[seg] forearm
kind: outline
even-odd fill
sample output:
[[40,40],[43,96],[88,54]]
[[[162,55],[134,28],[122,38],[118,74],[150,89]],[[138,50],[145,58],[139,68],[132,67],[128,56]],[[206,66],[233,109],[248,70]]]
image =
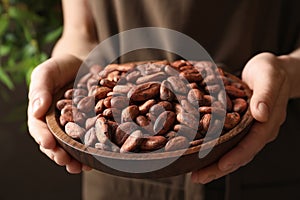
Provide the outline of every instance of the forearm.
[[91,39],[95,39],[96,37],[96,32],[94,23],[91,11],[87,0],[62,0],[62,2],[64,29],[63,34],[69,35],[73,35],[75,33],[79,33],[85,35]]
[[282,65],[286,71],[289,78],[290,88],[290,98],[300,98],[300,48],[297,49],[288,55],[280,56],[279,57],[282,63]]
[[52,56],[55,56],[63,54],[70,54],[80,58],[84,59],[91,50],[95,47],[98,42],[96,30],[94,23],[93,17],[87,0],[62,0],[63,18],[63,31],[62,36],[53,49]]

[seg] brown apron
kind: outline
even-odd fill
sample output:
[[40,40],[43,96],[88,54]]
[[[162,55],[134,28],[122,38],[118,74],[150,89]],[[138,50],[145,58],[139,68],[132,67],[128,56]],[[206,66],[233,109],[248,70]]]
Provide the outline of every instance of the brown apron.
[[[272,52],[279,55],[288,53],[300,45],[300,0],[237,0],[221,1],[213,0],[209,1],[193,0],[90,0],[91,7],[95,21],[100,42],[117,33],[139,27],[160,27],[172,29],[183,33],[194,39],[206,49],[215,61],[224,63],[230,67],[232,72],[240,72],[247,61],[256,54],[266,51]],[[300,189],[300,165],[297,156],[300,151],[299,117],[300,111],[299,100],[292,100],[289,105],[287,121],[283,126],[277,140],[263,149],[251,163],[231,175],[213,182],[205,186],[191,183],[189,174],[171,178],[155,180],[139,180],[116,177],[95,171],[84,173],[83,180],[83,199],[87,200],[114,199],[185,199],[189,200],[196,199],[228,199],[232,200],[251,199],[300,199],[298,189]],[[162,59],[168,57],[164,52],[150,50],[146,52],[133,52],[123,56],[118,60],[122,62],[153,59]]]

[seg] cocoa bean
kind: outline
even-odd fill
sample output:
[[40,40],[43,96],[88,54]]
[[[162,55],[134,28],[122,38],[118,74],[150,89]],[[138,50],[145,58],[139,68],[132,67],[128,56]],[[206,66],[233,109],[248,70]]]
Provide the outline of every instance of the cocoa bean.
[[94,146],[97,142],[96,132],[94,127],[93,127],[89,129],[84,136],[84,144],[88,146]]
[[179,60],[172,62],[171,65],[172,66],[179,69],[180,67],[188,65],[192,65],[187,61],[183,60]]
[[139,110],[141,114],[146,114],[153,105],[156,104],[156,100],[152,99],[146,101],[141,105],[139,106]]
[[113,96],[111,100],[111,107],[113,108],[122,109],[128,106],[129,104],[129,99],[125,96]]
[[150,63],[145,63],[147,64],[142,64],[137,66],[137,68],[141,73],[143,76],[148,75],[154,74],[160,72],[162,69],[161,65]]
[[121,118],[121,123],[128,122],[136,120],[135,119],[139,114],[139,110],[137,106],[136,105],[133,105],[129,106],[122,111]]
[[117,123],[121,123],[121,111],[119,109],[115,108],[108,108],[104,110],[102,114],[105,117],[109,119],[114,119]]
[[73,98],[77,96],[87,96],[88,95],[88,91],[85,89],[74,89],[73,92],[72,98],[73,96]]
[[[166,133],[164,137],[168,139],[169,140],[177,136],[178,136],[177,132],[173,131],[168,131],[170,132]],[[175,126],[176,126],[176,125],[175,124]]]
[[180,103],[185,112],[189,113],[190,114],[197,115],[198,113],[197,107],[199,106],[194,106],[190,103],[189,102],[189,101],[184,99],[183,101],[182,99]]
[[109,131],[109,127],[107,121],[104,117],[100,117],[96,120],[95,127],[95,133],[97,138],[100,143],[104,143],[103,144],[108,142],[108,140],[111,140],[111,135]]
[[133,122],[126,122],[121,124],[117,127],[113,140],[118,146],[122,146],[122,145],[131,133],[138,129],[139,127]]
[[82,99],[86,97],[87,96],[74,96],[76,97],[72,97],[74,98],[72,99],[74,104],[76,104],[77,105]]
[[94,89],[92,88],[98,87],[98,84],[99,80],[95,78],[92,77],[92,78],[88,80],[87,84],[87,88],[89,92],[92,90]]
[[77,124],[73,122],[69,122],[65,124],[65,132],[71,137],[77,139],[79,139],[83,137],[85,132],[85,129],[84,129]]
[[144,130],[149,134],[151,135],[155,135],[153,128],[153,125],[149,119],[142,115],[139,115],[136,119],[136,123]]
[[180,76],[187,80],[189,82],[201,82],[203,78],[202,77],[200,73],[196,70],[197,71],[193,70],[188,70],[180,72]]
[[195,140],[193,139],[198,138],[202,136],[197,133],[197,130],[191,128],[185,125],[181,124],[177,124],[174,126],[174,130],[177,134],[178,135],[185,136],[190,141]]
[[159,116],[162,112],[166,111],[164,107],[158,104],[153,105],[149,110],[149,113],[153,115],[154,116]]
[[173,100],[175,96],[173,92],[171,91],[172,87],[171,89],[171,84],[166,80],[164,80],[161,85],[160,90],[160,98],[161,100],[170,101],[170,102],[173,101]]
[[165,147],[165,151],[171,151],[187,148],[189,146],[189,142],[186,137],[180,136],[176,136],[178,137],[175,137],[171,139],[166,143]]
[[174,124],[176,117],[175,113],[171,111],[166,111],[162,113],[157,117],[157,118],[154,124],[153,129],[155,133],[159,135],[163,135],[163,134],[167,133]]
[[73,95],[73,93],[75,89],[71,88],[73,89],[68,89],[64,94],[64,98],[68,99],[72,99]]
[[183,112],[178,114],[177,115],[177,121],[195,130],[199,129],[198,128],[199,123],[199,119],[193,115],[192,115],[188,113]]
[[201,131],[203,131],[200,133],[206,133],[209,127],[211,119],[211,114],[204,114],[200,121],[200,125],[202,129]]
[[179,74],[179,72],[175,69],[172,67],[168,65],[164,67],[166,68],[164,70],[167,75],[172,76],[178,76]]
[[145,76],[140,77],[136,80],[136,84],[141,84],[149,82],[153,82],[156,81],[161,82],[167,77],[165,73],[163,72],[159,72],[157,73]]
[[113,91],[112,90],[111,88],[100,86],[102,87],[98,87],[94,90],[93,91],[91,95],[88,96],[94,96],[96,100],[99,100],[105,98],[109,92]]
[[95,98],[92,96],[89,96],[85,97],[79,101],[79,104],[78,102],[77,107],[81,112],[88,113],[94,109],[95,105]]
[[199,108],[199,112],[202,114],[212,114],[212,113],[216,115],[222,117],[223,115],[224,117],[226,112],[223,108],[210,106],[202,106],[200,107]]
[[139,130],[135,130],[137,131],[132,132],[128,137],[122,146],[120,150],[120,153],[131,152],[135,150],[139,147],[143,140],[143,133]]
[[216,84],[214,85],[209,85],[205,86],[206,93],[207,92],[210,94],[215,94],[219,92],[221,88],[220,85]]
[[233,112],[231,113],[227,113],[226,116],[224,124],[224,128],[227,130],[229,130],[233,128],[239,123],[241,119],[239,114],[237,112]]
[[160,84],[156,82],[147,82],[149,83],[144,83],[133,88],[128,92],[127,97],[133,101],[146,101],[146,100],[154,98],[159,94]]
[[172,88],[172,92],[173,90],[176,96],[178,95],[176,94],[186,94],[188,91],[188,89],[184,81],[179,78],[175,76],[169,76],[171,77],[167,77],[169,78],[167,79],[170,84]]
[[174,107],[176,115],[178,115],[180,113],[185,112],[185,111],[182,106],[183,105],[177,104],[179,103],[174,103]]
[[118,82],[120,78],[119,73],[121,72],[117,71],[114,71],[110,72],[107,76],[107,80],[115,82]]
[[58,110],[62,110],[66,105],[72,105],[72,100],[70,99],[62,99],[58,101],[57,100],[56,107]]
[[202,92],[198,89],[191,89],[188,94],[187,97],[188,101],[193,105],[198,106],[202,104],[203,104],[204,96],[203,92]]
[[117,85],[113,88],[113,92],[125,94],[127,94],[132,87],[133,86],[127,85]]
[[191,84],[190,82],[187,86],[188,88],[195,89],[199,89],[199,87],[197,83],[193,82]]
[[98,114],[97,116],[91,117],[86,119],[85,124],[85,129],[88,130],[94,126],[96,121],[99,116]]
[[233,105],[233,110],[234,112],[238,112],[240,114],[244,113],[247,110],[248,104],[249,103],[245,102],[247,101],[241,98],[236,98],[238,99],[235,99],[232,101]]
[[165,109],[163,110],[169,111],[173,111],[173,107],[172,103],[171,103],[168,101],[161,101],[156,104],[160,106],[161,106]]
[[98,114],[102,113],[105,108],[104,103],[104,99],[100,99],[102,100],[99,100],[95,106],[95,113]]
[[151,136],[144,138],[144,139],[141,144],[140,147],[141,150],[147,151],[151,151],[160,149],[164,147],[167,141],[167,139],[165,137],[161,136]]
[[107,87],[110,88],[114,88],[114,87],[116,84],[116,82],[108,80],[109,79],[101,79],[103,80],[99,80],[101,81],[99,82],[101,86]]
[[96,143],[95,146],[95,148],[100,150],[109,151],[111,150],[110,146],[108,144],[100,143]]
[[105,98],[103,102],[104,106],[107,108],[111,108],[112,107],[111,104],[111,99],[114,97],[111,96],[109,96]]
[[247,96],[244,90],[239,89],[231,85],[226,85],[225,88],[226,91],[229,96],[236,98],[242,98],[247,97]]
[[131,72],[126,75],[126,79],[128,82],[132,82],[132,83],[136,82],[136,81],[140,76],[141,75],[140,71],[135,71]]

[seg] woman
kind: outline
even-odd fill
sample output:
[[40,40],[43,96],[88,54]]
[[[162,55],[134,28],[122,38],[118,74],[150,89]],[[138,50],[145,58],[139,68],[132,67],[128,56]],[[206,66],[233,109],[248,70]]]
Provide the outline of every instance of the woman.
[[[128,199],[140,198],[145,199],[196,199],[203,198],[203,189],[199,183],[206,184],[216,179],[220,180],[207,185],[206,192],[208,199],[224,197],[222,188],[226,189],[225,197],[229,199],[249,199],[259,191],[262,196],[266,195],[270,198],[277,199],[283,194],[276,192],[283,188],[288,192],[284,196],[291,195],[294,199],[297,195],[296,186],[300,177],[285,175],[286,183],[291,183],[290,187],[274,187],[282,182],[282,177],[273,171],[271,167],[280,166],[286,173],[297,168],[297,163],[287,166],[284,162],[295,162],[284,155],[289,152],[285,147],[300,139],[292,125],[297,125],[296,118],[289,118],[289,126],[281,128],[282,133],[288,130],[289,136],[281,136],[270,147],[263,150],[256,160],[243,169],[226,178],[226,187],[220,178],[235,171],[250,162],[257,153],[261,151],[266,144],[276,139],[281,125],[285,121],[288,102],[291,98],[300,97],[299,81],[300,71],[300,30],[299,1],[273,0],[266,1],[252,0],[231,1],[163,0],[136,0],[126,1],[114,0],[108,1],[89,0],[63,0],[64,24],[63,34],[53,50],[52,58],[41,64],[33,71],[29,94],[28,122],[30,134],[40,146],[41,151],[47,155],[58,164],[66,167],[67,171],[71,173],[77,173],[90,169],[69,156],[63,149],[58,146],[43,120],[45,114],[51,103],[53,93],[74,78],[81,63],[92,49],[102,41],[117,33],[135,28],[148,26],[169,28],[186,34],[201,44],[210,54],[215,61],[224,63],[230,67],[232,71],[242,71],[242,78],[254,92],[250,104],[250,109],[256,121],[249,133],[235,148],[221,158],[217,163],[199,171],[193,172],[191,176],[179,176],[174,178],[159,180],[131,180],[114,177],[94,171],[84,173],[84,199],[105,199],[109,198]],[[122,57],[122,62],[140,59],[157,59],[166,56],[154,51],[145,55],[132,53]],[[290,112],[299,113],[299,106],[293,100],[288,107]],[[282,162],[276,162],[276,155],[281,155]],[[260,171],[267,166],[267,172]],[[275,183],[272,187],[271,181]],[[244,186],[247,190],[242,190]],[[268,188],[261,191],[264,187]]]

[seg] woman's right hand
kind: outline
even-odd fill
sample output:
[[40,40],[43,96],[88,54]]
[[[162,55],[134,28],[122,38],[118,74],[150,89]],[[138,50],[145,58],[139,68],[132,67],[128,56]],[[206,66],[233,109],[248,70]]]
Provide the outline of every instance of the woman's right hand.
[[40,146],[40,150],[59,165],[66,166],[66,170],[70,173],[80,173],[81,171],[91,169],[88,167],[83,165],[72,157],[59,146],[51,132],[49,130],[45,121],[45,116],[52,102],[52,97],[56,92],[75,79],[78,70],[82,62],[93,48],[99,43],[96,34],[96,30],[90,8],[87,1],[83,0],[62,0],[62,4],[64,23],[64,28],[62,36],[58,41],[53,50],[51,58],[35,68],[31,76],[31,81],[29,89],[28,120],[28,126],[30,134],[39,145]]
[[83,165],[73,158],[59,146],[51,132],[49,130],[45,121],[45,116],[52,102],[52,95],[60,89],[73,80],[82,62],[81,60],[74,56],[70,55],[63,55],[65,56],[56,57],[49,59],[35,68],[31,76],[31,82],[29,90],[28,119],[28,126],[30,134],[39,145],[40,146],[40,150],[59,165],[66,166],[66,170],[70,173],[80,173],[84,169],[88,169],[88,167],[84,167]]

